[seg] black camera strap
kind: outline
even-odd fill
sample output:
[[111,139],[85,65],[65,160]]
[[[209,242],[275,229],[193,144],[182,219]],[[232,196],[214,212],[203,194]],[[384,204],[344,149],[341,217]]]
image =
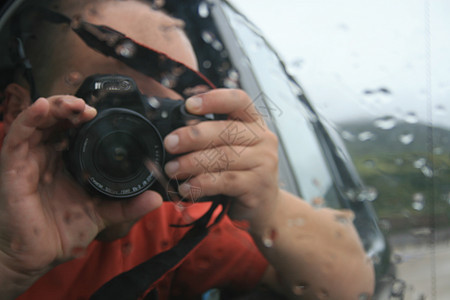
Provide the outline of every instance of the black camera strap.
[[207,86],[209,88],[216,88],[204,75],[169,57],[166,54],[142,45],[127,37],[123,34],[109,27],[101,25],[95,25],[81,20],[72,22],[72,28],[88,46],[107,56],[112,57],[124,63],[128,66],[141,73],[151,77],[167,87],[183,95],[186,89],[201,85]]
[[[19,16],[28,11],[36,12],[46,21],[56,24],[64,24],[69,25],[74,32],[83,40],[86,45],[106,56],[112,57],[122,62],[131,68],[158,81],[158,82],[182,95],[191,88],[198,86],[203,86],[214,89],[215,85],[201,73],[172,58],[161,52],[143,45],[126,36],[126,35],[107,26],[94,24],[84,21],[81,17],[72,19],[65,15],[41,6],[32,6],[19,14]],[[24,54],[19,58],[23,61],[28,62],[26,55]],[[26,71],[31,74],[31,65],[27,66]],[[28,81],[32,81],[34,86],[34,80],[30,74]],[[17,40],[19,35],[15,34]]]
[[[186,256],[206,237],[209,232],[210,228],[219,222],[227,212],[228,202],[227,197],[221,195],[213,197],[211,206],[205,214],[191,224],[187,224],[184,226],[192,226],[191,228],[176,245],[172,248],[155,256],[150,259],[126,272],[120,274],[115,277],[106,283],[91,296],[90,300],[138,300],[150,287],[167,273],[181,263]],[[219,214],[210,225],[208,225],[211,221],[213,214],[219,206],[223,207]],[[153,291],[152,295],[156,295]]]

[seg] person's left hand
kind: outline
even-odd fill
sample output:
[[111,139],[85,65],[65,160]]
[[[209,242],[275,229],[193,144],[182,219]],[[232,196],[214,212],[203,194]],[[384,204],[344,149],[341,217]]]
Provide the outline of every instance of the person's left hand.
[[183,180],[189,179],[179,187],[179,193],[184,197],[189,198],[194,201],[200,197],[222,194],[234,198],[230,214],[232,218],[248,220],[253,228],[263,224],[273,210],[279,193],[278,180],[278,141],[276,135],[269,130],[247,94],[241,90],[231,89],[217,89],[187,99],[186,104],[187,110],[191,113],[199,115],[208,114],[224,114],[228,115],[228,120],[218,120],[201,122],[195,125],[179,128],[165,138],[164,143],[167,150],[173,154],[188,153],[166,164],[165,170],[169,177]]

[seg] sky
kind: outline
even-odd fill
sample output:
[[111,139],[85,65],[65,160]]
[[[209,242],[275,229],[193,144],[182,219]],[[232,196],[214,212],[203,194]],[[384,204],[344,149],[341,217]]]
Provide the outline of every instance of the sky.
[[391,118],[401,121],[414,122],[418,121],[436,125],[450,127],[450,41],[450,0],[343,0],[339,1],[325,0],[234,0],[230,1],[262,30],[266,38],[277,50],[287,65],[289,72],[296,77],[310,99],[321,113],[337,124],[356,119],[369,119]]

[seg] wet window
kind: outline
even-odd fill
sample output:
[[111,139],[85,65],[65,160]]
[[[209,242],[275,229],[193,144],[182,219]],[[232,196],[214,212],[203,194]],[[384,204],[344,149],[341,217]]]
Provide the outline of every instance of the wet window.
[[380,224],[392,247],[391,261],[397,269],[397,280],[391,287],[392,296],[404,294],[405,299],[447,299],[449,249],[450,183],[450,86],[448,76],[450,68],[450,44],[448,39],[450,6],[447,1],[349,1],[335,3],[324,1],[285,1],[266,4],[264,9],[256,10],[257,1],[233,2],[260,28],[282,56],[289,70],[298,80],[321,115],[332,122],[333,126],[344,142],[359,174],[371,192],[371,199]]
[[262,115],[274,123],[282,145],[290,162],[302,197],[309,202],[318,205],[325,205],[324,200],[327,206],[337,207],[339,206],[334,189],[332,178],[312,125],[316,118],[301,102],[298,97],[303,93],[300,87],[289,80],[276,54],[259,34],[257,30],[241,16],[228,7],[224,6],[225,11],[242,49],[246,53],[242,63],[250,64],[261,89],[260,93],[254,97],[254,102]]

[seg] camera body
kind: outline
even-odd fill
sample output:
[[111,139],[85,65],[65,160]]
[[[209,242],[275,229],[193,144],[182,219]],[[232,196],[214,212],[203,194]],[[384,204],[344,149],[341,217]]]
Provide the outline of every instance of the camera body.
[[151,188],[156,179],[154,175],[144,165],[144,160],[149,160],[161,167],[172,158],[164,149],[163,138],[177,128],[210,119],[205,116],[192,115],[186,112],[183,100],[177,100],[148,97],[140,93],[133,79],[129,77],[120,75],[94,75],[87,78],[77,92],[76,96],[85,100],[87,104],[96,108],[98,113],[94,119],[73,130],[69,135],[69,147],[65,154],[65,160],[68,170],[81,185],[90,192],[103,198],[122,199],[133,197]]

